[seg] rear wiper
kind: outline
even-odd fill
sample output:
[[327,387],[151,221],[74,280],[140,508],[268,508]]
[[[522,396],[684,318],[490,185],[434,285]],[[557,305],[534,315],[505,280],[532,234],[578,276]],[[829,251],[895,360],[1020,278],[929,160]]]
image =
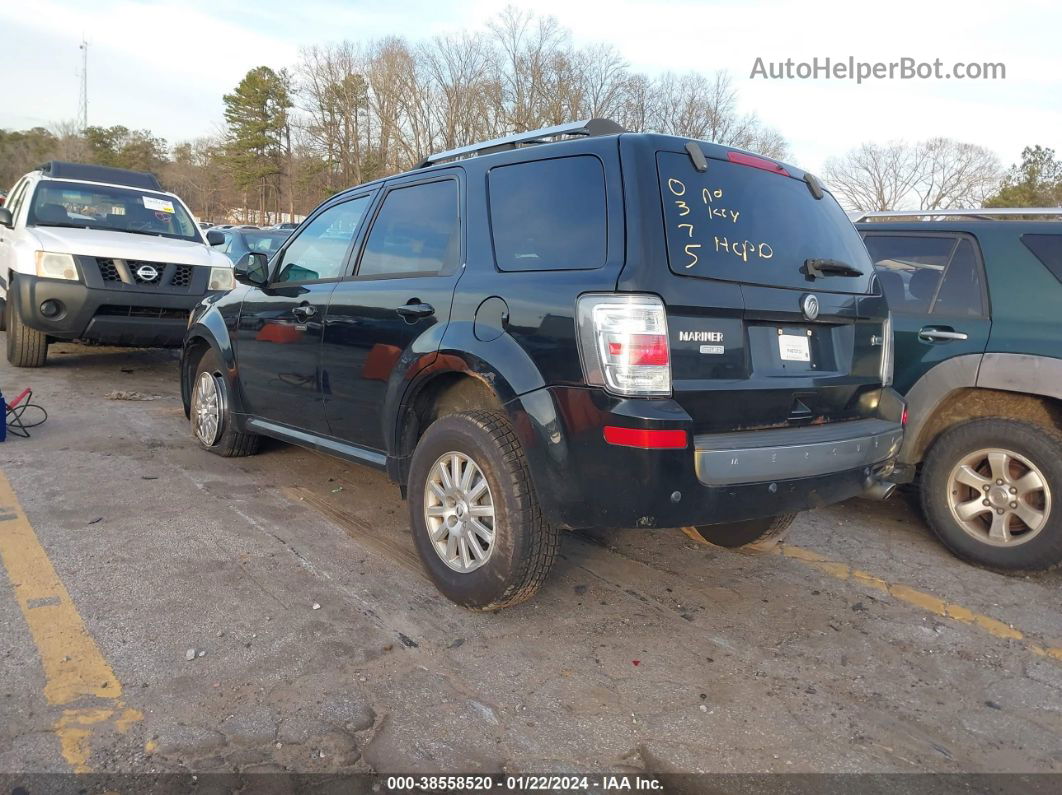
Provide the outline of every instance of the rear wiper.
[[862,271],[849,264],[842,261],[831,259],[822,259],[808,258],[804,262],[806,274],[811,278],[822,278],[828,275],[834,275],[848,277],[859,277],[865,275]]

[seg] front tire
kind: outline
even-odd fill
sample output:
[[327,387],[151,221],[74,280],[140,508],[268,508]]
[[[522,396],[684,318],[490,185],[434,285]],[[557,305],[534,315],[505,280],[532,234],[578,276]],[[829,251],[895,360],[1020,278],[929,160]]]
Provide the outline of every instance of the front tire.
[[506,415],[496,412],[478,410],[445,416],[432,424],[420,439],[412,457],[408,485],[413,540],[427,572],[442,594],[459,605],[484,611],[512,606],[531,598],[545,580],[555,560],[559,543],[557,531],[545,521],[535,494],[523,449]]
[[47,335],[22,323],[16,286],[13,281],[9,286],[7,298],[4,302],[4,325],[6,329],[6,351],[8,362],[17,367],[40,367],[44,365],[47,358],[48,342]]
[[208,350],[199,361],[192,384],[190,419],[193,433],[203,449],[224,457],[241,457],[251,455],[257,452],[260,440],[259,435],[240,432],[235,429],[227,385],[219,360],[213,350]]
[[773,546],[781,542],[787,534],[797,514],[791,513],[724,524],[700,525],[694,528],[705,540],[714,545],[730,548],[740,548],[758,542],[769,543]]
[[937,537],[955,555],[967,561],[998,570],[1027,571],[1050,569],[1062,562],[1062,435],[1053,429],[1021,421],[995,418],[969,421],[948,429],[935,441],[925,459],[921,474],[921,497],[924,516]]

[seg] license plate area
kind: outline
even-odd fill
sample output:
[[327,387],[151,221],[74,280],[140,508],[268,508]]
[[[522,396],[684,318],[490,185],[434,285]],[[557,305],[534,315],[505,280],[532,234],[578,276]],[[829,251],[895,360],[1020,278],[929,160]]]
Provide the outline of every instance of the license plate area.
[[825,324],[801,325],[783,325],[776,322],[748,323],[747,330],[750,347],[750,362],[753,372],[759,375],[769,376],[830,375],[850,373],[853,353],[851,325]]
[[778,329],[778,347],[780,360],[784,363],[796,362],[811,363],[810,332],[793,334],[787,333],[782,329]]

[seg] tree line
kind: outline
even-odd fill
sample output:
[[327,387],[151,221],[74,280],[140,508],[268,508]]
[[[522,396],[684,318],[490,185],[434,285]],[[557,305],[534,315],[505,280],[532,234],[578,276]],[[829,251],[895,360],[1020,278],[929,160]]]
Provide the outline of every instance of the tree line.
[[[303,48],[296,64],[276,69],[264,65],[252,69],[224,98],[224,129],[217,134],[171,145],[150,131],[117,126],[80,129],[69,123],[23,131],[0,131],[0,184],[9,186],[26,170],[52,157],[152,171],[203,219],[266,222],[304,214],[326,197],[349,186],[409,169],[430,152],[582,118],[608,117],[632,131],[650,130],[740,147],[779,159],[790,155],[784,135],[739,108],[737,91],[726,73],[667,73],[654,77],[632,70],[620,52],[608,45],[577,46],[556,19],[510,6],[491,19],[483,32],[464,32],[417,42],[396,37],[360,42],[345,41]],[[921,209],[1033,201],[1059,205],[1062,176],[1051,149],[1026,149],[1022,165],[1004,173],[996,156],[984,148],[942,137],[915,143],[864,144],[826,163],[824,178],[849,209],[874,210],[916,205]]]
[[303,48],[296,64],[277,69],[267,66],[254,67],[224,99],[224,132],[172,145],[150,131],[116,127],[79,130],[67,123],[51,130],[0,131],[0,184],[10,186],[19,175],[51,156],[156,172],[165,186],[181,195],[201,218],[217,220],[242,207],[244,220],[268,221],[285,214],[305,214],[322,199],[347,187],[408,169],[432,152],[582,118],[609,117],[632,131],[653,130],[729,144],[781,158],[790,153],[782,135],[739,107],[737,93],[727,73],[667,73],[653,78],[632,70],[618,50],[608,45],[577,46],[556,19],[509,6],[491,20],[483,32],[466,32],[415,42],[396,37],[360,42],[347,41]]

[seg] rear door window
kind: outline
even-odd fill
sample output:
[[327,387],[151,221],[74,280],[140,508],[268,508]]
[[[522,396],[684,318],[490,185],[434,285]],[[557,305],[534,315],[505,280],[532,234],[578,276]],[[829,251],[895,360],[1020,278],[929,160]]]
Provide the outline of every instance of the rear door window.
[[[663,204],[670,268],[676,274],[746,283],[822,291],[866,293],[872,276],[872,267],[864,245],[847,216],[829,193],[816,201],[805,181],[737,163],[709,158],[706,172],[697,172],[687,154],[660,152],[657,160],[661,200]],[[808,259],[830,259],[840,261],[861,272],[858,277],[829,275],[809,281],[804,270]]]
[[984,315],[984,292],[980,267],[974,245],[969,238],[952,235],[895,235],[874,233],[866,236],[865,242],[891,310],[900,313],[974,317]]
[[525,162],[493,168],[488,177],[491,226],[497,266],[504,271],[578,270],[600,268],[606,261],[607,236],[605,177],[601,161],[592,155],[568,157]]
[[452,270],[458,263],[461,242],[458,208],[458,182],[452,178],[438,181],[395,188],[389,191],[369,233],[357,272],[357,276],[404,276],[416,274],[431,274]]
[[1027,234],[1020,237],[1023,243],[1051,272],[1056,278],[1062,281],[1062,235],[1054,234]]

